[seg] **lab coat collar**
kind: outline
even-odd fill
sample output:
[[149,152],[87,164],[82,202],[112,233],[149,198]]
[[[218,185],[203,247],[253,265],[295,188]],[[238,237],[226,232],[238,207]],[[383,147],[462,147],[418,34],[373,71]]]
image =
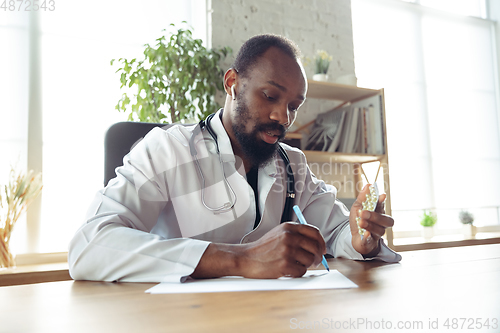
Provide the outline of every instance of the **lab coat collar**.
[[210,123],[214,132],[217,136],[217,141],[222,160],[224,162],[235,162],[235,158],[230,139],[224,127],[221,119],[221,115],[223,111],[222,108],[217,111],[215,115],[212,119]]

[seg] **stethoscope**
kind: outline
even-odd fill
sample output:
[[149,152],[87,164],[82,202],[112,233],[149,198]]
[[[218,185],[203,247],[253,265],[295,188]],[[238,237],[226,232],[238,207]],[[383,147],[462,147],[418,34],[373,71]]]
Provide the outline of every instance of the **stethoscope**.
[[[204,207],[215,214],[219,214],[227,212],[233,209],[237,201],[237,197],[235,192],[225,176],[223,163],[218,144],[216,134],[211,127],[210,123],[215,114],[211,114],[205,120],[201,120],[193,132],[189,141],[189,146],[191,155],[194,159],[196,167],[201,179],[201,200]],[[216,151],[219,157],[222,176],[226,185],[230,192],[231,200],[218,207],[210,207],[205,200],[205,178],[198,159],[194,141],[195,137],[204,130],[205,128],[213,139],[216,146]],[[290,162],[287,154],[281,145],[278,145],[278,152],[284,162],[287,175],[287,181],[286,179],[287,189],[284,209],[283,212],[281,222],[290,221],[292,214],[293,199],[295,198],[294,185],[294,177]]]

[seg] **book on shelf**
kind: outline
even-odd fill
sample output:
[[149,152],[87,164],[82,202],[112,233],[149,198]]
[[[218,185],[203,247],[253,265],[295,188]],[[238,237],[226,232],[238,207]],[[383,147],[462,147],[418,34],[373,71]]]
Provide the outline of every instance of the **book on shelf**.
[[315,150],[329,152],[356,153],[381,155],[385,153],[384,142],[384,137],[383,114],[381,106],[381,96],[377,95],[351,104],[347,106],[329,111],[318,116],[309,134],[305,148],[307,150]]
[[360,134],[359,133],[359,120],[360,112],[359,108],[352,108],[350,113],[352,115],[348,118],[350,122],[346,123],[346,129],[345,133],[341,139],[342,143],[343,143],[341,152],[350,153],[356,152],[355,149],[356,140]]
[[337,132],[327,150],[329,152],[333,152],[337,151],[340,141],[341,135],[339,134],[343,131],[342,130],[347,112],[349,112],[347,108],[346,110],[339,110],[341,115],[340,118],[338,127]]
[[349,114],[350,107],[344,107],[339,109],[335,109],[322,114],[318,115],[308,137],[305,149],[308,150],[313,150],[335,152],[340,142],[342,132],[345,120],[346,114]]
[[385,154],[384,144],[384,140],[385,134],[383,123],[384,122],[383,115],[381,107],[381,96],[377,96],[379,97],[377,105],[372,104],[368,106],[373,110],[373,137],[372,141],[374,145],[374,149],[373,154]]
[[360,153],[362,150],[362,136],[361,134],[363,130],[362,122],[359,119],[360,116],[361,118],[361,109],[360,111],[358,107],[356,111],[358,113],[357,130],[356,128],[357,131],[353,148],[352,149],[350,152],[355,153]]

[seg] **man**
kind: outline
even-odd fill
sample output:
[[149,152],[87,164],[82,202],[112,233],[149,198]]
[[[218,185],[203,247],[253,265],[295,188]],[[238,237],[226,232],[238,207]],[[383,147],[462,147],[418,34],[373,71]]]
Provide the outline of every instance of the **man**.
[[[300,150],[283,145],[295,178],[295,204],[299,206],[310,226],[298,224],[294,219],[280,223],[284,211],[287,180],[284,161],[277,152],[279,143],[295,119],[297,111],[304,102],[307,90],[307,81],[296,44],[280,36],[260,35],[250,39],[240,49],[233,67],[224,75],[224,87],[227,94],[224,108],[215,114],[202,130],[200,126],[173,126],[167,130],[157,129],[150,132],[124,159],[124,166],[117,170],[117,177],[98,193],[89,210],[86,223],[79,229],[70,245],[69,258],[70,274],[76,279],[158,282],[183,280],[187,277],[202,278],[232,275],[254,278],[277,278],[283,276],[301,277],[308,268],[319,264],[324,253],[354,259],[375,258],[396,263],[401,257],[387,248],[380,238],[394,222],[392,218],[384,214],[383,203],[386,195],[381,195],[376,212],[359,211],[369,188],[364,188],[350,212],[335,198],[336,189],[315,178],[307,166],[304,155]],[[360,226],[367,230],[362,240],[355,220],[357,216],[361,217]]]

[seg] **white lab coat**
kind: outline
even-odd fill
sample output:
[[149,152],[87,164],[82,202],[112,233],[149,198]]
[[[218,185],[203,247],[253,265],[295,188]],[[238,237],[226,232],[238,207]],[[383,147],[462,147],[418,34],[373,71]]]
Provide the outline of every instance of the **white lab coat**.
[[[74,279],[143,282],[181,281],[192,273],[210,242],[237,244],[255,241],[280,223],[285,201],[285,174],[283,161],[278,157],[258,171],[258,189],[261,223],[253,230],[256,211],[253,191],[243,176],[236,169],[237,164],[230,141],[219,117],[220,110],[213,118],[211,125],[216,134],[220,153],[220,161],[213,139],[206,130],[195,135],[194,141],[203,174],[201,178],[189,149],[189,141],[196,126],[174,126],[166,130],[155,128],[124,158],[124,166],[116,169],[117,177],[111,180],[105,188],[98,192],[88,211],[85,222],[79,229],[70,244],[68,259],[70,274]],[[328,253],[334,256],[362,260],[363,256],[353,249],[348,218],[349,212],[343,204],[336,199],[336,189],[317,179],[308,168],[304,154],[300,150],[283,145],[288,154],[294,172],[296,195],[294,203],[300,207],[307,221],[320,229],[325,239]],[[227,202],[232,202],[232,194],[222,178],[221,160],[227,180],[236,194],[236,204],[229,212],[215,214],[207,209],[201,201],[203,179],[205,180],[204,193],[205,204],[212,208],[218,207]],[[402,258],[384,245],[376,258],[389,262],[397,262]]]

